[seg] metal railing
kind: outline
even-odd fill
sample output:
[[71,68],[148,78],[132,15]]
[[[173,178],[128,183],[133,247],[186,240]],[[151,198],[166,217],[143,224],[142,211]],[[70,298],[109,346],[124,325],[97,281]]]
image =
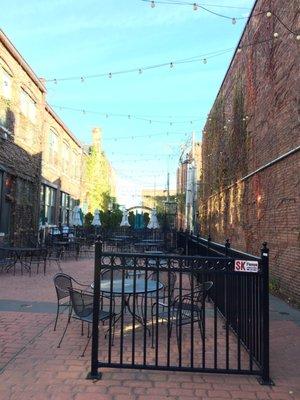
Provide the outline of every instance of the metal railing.
[[[217,257],[201,256],[158,255],[141,253],[119,253],[102,251],[102,243],[97,241],[95,252],[93,319],[91,371],[88,376],[89,380],[100,378],[99,368],[104,367],[191,371],[218,373],[259,375],[263,384],[270,384],[269,369],[269,323],[268,300],[268,252],[265,246],[262,251],[262,256],[249,264],[239,264],[235,258],[222,256]],[[110,313],[108,325],[99,327],[99,312],[102,308]]]

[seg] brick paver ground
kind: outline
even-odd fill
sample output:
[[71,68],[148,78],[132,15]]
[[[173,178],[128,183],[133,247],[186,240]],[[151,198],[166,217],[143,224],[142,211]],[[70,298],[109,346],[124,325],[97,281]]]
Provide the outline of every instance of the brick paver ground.
[[[56,347],[66,320],[64,315],[60,318],[57,332],[53,331],[55,304],[56,299],[52,279],[57,269],[54,263],[47,271],[46,276],[32,274],[16,275],[0,273],[0,321],[1,325],[0,342],[0,400],[82,400],[86,399],[103,400],[123,400],[132,399],[137,400],[226,399],[292,399],[300,399],[300,325],[290,317],[297,312],[275,311],[273,306],[271,324],[271,375],[275,382],[275,387],[260,386],[255,377],[177,372],[144,371],[117,369],[104,369],[102,381],[93,382],[85,379],[86,375],[89,370],[89,350],[84,358],[79,357],[87,338],[81,336],[80,322],[74,321],[70,324],[67,335],[60,349]],[[88,283],[92,280],[93,260],[88,260],[63,262],[64,271],[71,274],[78,280]],[[34,308],[35,301],[47,305],[53,302],[53,308],[45,306],[46,312]],[[7,300],[11,300],[11,310],[15,304],[15,311],[8,311]]]

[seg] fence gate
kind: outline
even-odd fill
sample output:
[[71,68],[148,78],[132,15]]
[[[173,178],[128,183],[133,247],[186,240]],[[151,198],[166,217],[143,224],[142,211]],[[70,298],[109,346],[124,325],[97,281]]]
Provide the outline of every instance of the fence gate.
[[[91,371],[88,375],[88,379],[98,379],[102,376],[98,369],[104,367],[188,371],[216,373],[258,375],[262,384],[270,384],[269,371],[269,316],[268,293],[268,250],[264,248],[260,259],[253,257],[248,262],[226,257],[212,257],[102,252],[102,244],[97,242],[95,255],[93,318]],[[107,322],[99,325],[99,314],[104,311],[110,313]]]

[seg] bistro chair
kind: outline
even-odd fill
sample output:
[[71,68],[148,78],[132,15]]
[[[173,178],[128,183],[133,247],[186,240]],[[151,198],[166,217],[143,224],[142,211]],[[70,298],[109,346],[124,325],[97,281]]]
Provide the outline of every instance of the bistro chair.
[[[170,271],[161,271],[157,272],[155,271],[151,273],[148,279],[157,280],[164,285],[158,292],[152,292],[147,294],[147,303],[149,300],[149,306],[151,306],[151,312],[153,309],[153,307],[156,303],[156,301],[164,303],[167,301],[172,302],[174,298],[175,285],[177,278],[176,272],[168,270]],[[145,300],[145,295],[138,295],[141,296],[141,304],[142,316],[144,316]],[[151,315],[151,319],[153,319],[152,314]]]
[[55,275],[53,279],[56,292],[57,296],[57,309],[54,330],[55,332],[59,315],[61,307],[64,310],[68,308],[70,316],[72,310],[71,305],[69,293],[69,288],[73,289],[73,283],[77,286],[84,287],[87,289],[85,290],[91,289],[89,285],[85,285],[77,281],[72,277],[64,273],[60,272]]
[[213,285],[213,281],[208,281],[194,287],[194,290],[187,294],[183,295],[177,295],[173,301],[168,300],[165,302],[160,301],[152,305],[151,315],[152,321],[152,347],[154,347],[154,317],[164,321],[168,321],[169,325],[169,337],[171,337],[173,323],[176,327],[176,337],[179,351],[181,351],[182,331],[182,326],[189,324],[197,323],[199,328],[202,339],[205,339],[204,318],[205,302],[209,291]]
[[53,245],[53,246],[47,248],[47,260],[50,268],[52,262],[55,262],[57,265],[59,271],[62,272],[63,272],[61,266],[61,262],[63,255],[63,248],[58,246]]
[[[69,313],[68,320],[62,336],[58,345],[58,349],[60,347],[67,330],[69,323],[72,318],[79,320],[83,323],[85,322],[88,323],[88,340],[84,349],[81,355],[83,357],[90,341],[91,337],[89,333],[89,327],[93,320],[93,295],[85,292],[81,290],[69,288],[69,294],[72,312]],[[101,309],[99,312],[99,321],[104,321],[114,317],[114,313]],[[113,333],[114,335],[114,328]]]

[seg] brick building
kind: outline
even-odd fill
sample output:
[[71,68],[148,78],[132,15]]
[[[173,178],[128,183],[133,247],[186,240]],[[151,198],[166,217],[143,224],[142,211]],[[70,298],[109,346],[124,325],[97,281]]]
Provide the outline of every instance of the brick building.
[[82,175],[82,162],[84,155],[84,151],[80,143],[51,108],[49,105],[46,105],[45,114],[44,136],[43,140],[42,159],[41,210],[42,219],[47,218],[48,224],[55,225],[58,223],[65,224],[69,224],[70,213],[74,206],[79,203],[82,197],[81,189]]
[[42,136],[43,128],[45,101],[45,88],[41,82],[4,34],[0,30],[0,217],[0,231],[10,235],[13,240],[17,241],[24,231],[34,232],[38,225],[38,215],[36,206],[39,202],[41,167]]
[[[270,249],[270,269],[272,286],[299,304],[300,300],[300,236],[299,179],[300,163],[299,102],[300,73],[299,66],[299,42],[296,35],[299,31],[299,3],[295,0],[284,2],[277,0],[273,1],[257,0],[210,113],[203,134],[203,178],[204,182],[202,204],[200,208],[202,233],[207,235],[210,231],[213,240],[223,243],[228,237],[234,247],[257,255],[262,242],[266,240]],[[280,21],[288,26],[288,30]]]
[[[46,102],[46,89],[41,79],[39,79],[2,31],[0,29],[0,231],[8,235],[10,239],[15,241],[29,232],[36,234],[39,224],[47,221],[49,225],[69,224],[70,212],[76,204],[81,203],[87,212],[89,205],[84,203],[89,201],[86,173],[86,168],[90,155],[60,118]],[[104,189],[115,193],[115,188],[109,179],[112,174],[112,169],[106,157],[102,157],[106,163],[101,162],[95,166],[106,185]]]

